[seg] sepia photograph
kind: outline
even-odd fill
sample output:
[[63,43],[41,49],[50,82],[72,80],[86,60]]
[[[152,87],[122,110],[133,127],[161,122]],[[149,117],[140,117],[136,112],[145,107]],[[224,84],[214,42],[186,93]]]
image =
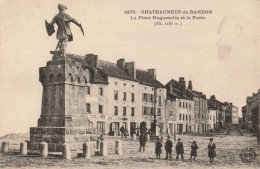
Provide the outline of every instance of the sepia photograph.
[[145,169],[156,168],[260,168],[260,30],[260,2],[256,0],[195,0],[191,1],[179,0],[124,0],[0,0],[0,168],[109,168]]

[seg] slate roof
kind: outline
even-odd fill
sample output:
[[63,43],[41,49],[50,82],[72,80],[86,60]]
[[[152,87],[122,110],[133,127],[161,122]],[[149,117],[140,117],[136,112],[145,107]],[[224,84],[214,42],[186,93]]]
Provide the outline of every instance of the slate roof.
[[157,80],[152,77],[147,71],[139,69],[136,69],[136,79],[130,75],[126,71],[122,69],[115,63],[108,62],[103,60],[97,59],[97,67],[94,67],[89,64],[86,59],[88,55],[84,56],[83,56],[71,54],[66,55],[68,56],[75,61],[81,63],[83,67],[87,68],[90,70],[91,82],[94,83],[103,83],[108,84],[107,76],[108,78],[108,76],[126,80],[135,81],[145,85],[156,86],[156,87],[165,88],[165,86]]
[[137,69],[136,72],[136,78],[139,83],[146,85],[154,86],[162,88],[166,87],[165,86],[151,76],[148,72],[143,70]]
[[117,66],[117,64],[102,60],[98,59],[97,64],[97,68],[102,71],[102,72],[108,76],[114,77],[127,80],[136,81],[133,77],[132,77],[126,72],[124,70]]

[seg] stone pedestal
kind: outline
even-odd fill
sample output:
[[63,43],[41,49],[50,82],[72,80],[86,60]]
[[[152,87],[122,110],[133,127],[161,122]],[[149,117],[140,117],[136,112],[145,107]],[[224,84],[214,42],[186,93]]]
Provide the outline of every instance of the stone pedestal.
[[2,142],[2,153],[8,153],[9,151],[9,142]]
[[20,145],[20,151],[21,155],[27,155],[27,142],[21,142]]
[[122,148],[122,144],[121,140],[117,140],[116,142],[115,140],[115,154],[122,155],[123,153]]
[[44,142],[48,143],[48,151],[53,152],[62,152],[62,146],[65,142],[66,143],[70,144],[70,147],[71,151],[75,151],[79,150],[83,148],[83,143],[86,142],[91,141],[95,141],[97,136],[96,135],[95,129],[91,128],[73,127],[32,127],[34,128],[30,128],[30,141],[28,144],[28,148],[31,150],[39,150],[39,143]]
[[64,159],[71,160],[70,145],[65,143],[65,144],[62,145],[62,156]]
[[96,128],[91,127],[90,120],[87,115],[86,108],[86,97],[91,97],[85,93],[87,93],[87,88],[89,81],[89,70],[84,67],[84,59],[74,55],[67,55],[67,58],[53,57],[53,60],[47,62],[47,66],[39,68],[39,79],[43,86],[42,97],[42,105],[40,118],[38,120],[38,127],[34,127],[30,128],[30,140],[27,147],[31,150],[39,150],[39,145],[42,141],[48,143],[48,150],[50,151],[61,152],[63,143],[69,144],[71,151],[82,149],[83,143],[87,141],[91,141],[90,138],[94,141],[93,137],[96,137]]
[[90,146],[89,142],[87,142],[83,144],[83,158],[90,158]]

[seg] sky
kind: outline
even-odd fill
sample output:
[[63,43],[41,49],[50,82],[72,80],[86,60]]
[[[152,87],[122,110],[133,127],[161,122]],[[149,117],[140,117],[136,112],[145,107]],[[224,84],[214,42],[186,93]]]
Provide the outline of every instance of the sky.
[[[56,35],[48,36],[46,32],[44,20],[50,21],[58,13],[57,4],[61,3],[67,5],[67,13],[81,22],[85,30],[85,36],[82,35],[78,27],[71,25],[74,41],[68,44],[68,52],[81,55],[89,53],[94,53],[101,59],[116,63],[117,59],[124,58],[128,61],[136,61],[136,67],[143,69],[155,68],[157,72],[157,79],[164,84],[173,79],[177,80],[181,77],[185,77],[185,81],[192,80],[194,89],[205,93],[208,99],[213,93],[220,102],[228,101],[239,107],[239,113],[246,102],[246,97],[256,93],[260,87],[259,28],[259,12],[256,7],[260,5],[257,0],[213,0],[209,1],[203,0],[189,1],[180,0],[162,1],[154,0],[130,1],[108,0],[104,1],[98,0],[82,0],[65,1],[47,0],[43,1],[37,0],[1,0],[0,5],[0,136],[9,133],[29,132],[29,128],[36,126],[41,112],[41,103],[42,87],[39,81],[39,67],[45,66],[47,61],[51,60],[50,50],[54,50],[57,44]],[[212,10],[214,14],[206,15],[206,20],[184,20],[182,26],[154,26],[152,20],[131,20],[129,14],[125,14],[124,10],[153,10],[151,9],[166,10]]]

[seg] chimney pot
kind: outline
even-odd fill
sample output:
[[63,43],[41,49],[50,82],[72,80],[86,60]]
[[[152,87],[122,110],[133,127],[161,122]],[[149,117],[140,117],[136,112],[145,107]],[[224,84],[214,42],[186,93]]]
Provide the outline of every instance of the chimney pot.
[[190,79],[188,86],[189,89],[192,90],[193,90],[192,83],[192,81]]
[[126,59],[122,58],[118,60],[117,61],[117,66],[124,70],[125,68],[125,60]]
[[135,62],[126,62],[125,65],[125,69],[129,74],[129,75],[135,79],[136,79],[136,73]]
[[148,69],[148,74],[151,75],[155,80],[156,78],[156,69]]

